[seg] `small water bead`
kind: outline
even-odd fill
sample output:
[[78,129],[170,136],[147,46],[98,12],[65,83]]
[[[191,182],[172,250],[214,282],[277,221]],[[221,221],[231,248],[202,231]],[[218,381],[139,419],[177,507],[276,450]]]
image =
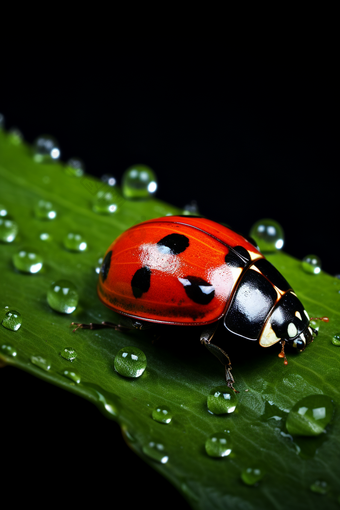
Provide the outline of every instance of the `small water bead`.
[[101,214],[112,214],[116,212],[118,208],[118,195],[106,189],[107,190],[99,190],[96,195],[92,207],[94,212]]
[[34,213],[36,218],[42,220],[52,220],[56,218],[57,214],[57,213],[53,205],[50,201],[40,200],[37,204],[34,209]]
[[243,482],[247,485],[254,485],[258,482],[264,477],[265,473],[263,469],[259,467],[251,467],[244,469],[241,475],[241,478]]
[[60,356],[65,359],[69,361],[73,361],[75,360],[77,356],[77,352],[72,348],[70,347],[66,347],[60,352]]
[[48,232],[44,232],[39,235],[39,239],[43,241],[51,241],[52,239],[52,238],[51,234],[47,233]]
[[31,363],[46,371],[49,371],[51,367],[51,366],[50,362],[41,356],[39,355],[32,355],[30,358]]
[[22,318],[20,313],[15,310],[10,310],[8,311],[7,311],[2,321],[2,325],[7,329],[8,329],[12,331],[16,331],[21,327],[22,323]]
[[0,241],[6,243],[10,243],[14,241],[18,233],[18,227],[17,223],[13,220],[7,217],[0,217]]
[[100,274],[101,267],[103,262],[103,257],[100,257],[97,262],[97,264],[95,268],[95,272],[98,274]]
[[69,233],[64,239],[64,246],[67,250],[79,252],[85,251],[87,248],[87,243],[81,234]]
[[284,233],[282,228],[279,223],[274,220],[270,219],[263,219],[256,222],[251,228],[249,234],[251,238],[253,238],[262,252],[274,252],[283,248],[284,242]]
[[224,432],[214,433],[206,440],[205,447],[206,452],[209,456],[219,458],[229,456],[232,451],[230,436],[229,434]]
[[116,180],[112,175],[108,174],[105,174],[101,176],[101,181],[112,187],[116,185]]
[[43,266],[43,259],[34,249],[30,248],[22,248],[18,253],[13,254],[13,263],[16,269],[22,272],[26,273],[35,274],[39,272]]
[[17,352],[15,348],[12,346],[8,344],[2,344],[4,345],[0,345],[0,352],[6,356],[12,357],[16,357],[17,356]]
[[68,175],[78,177],[84,176],[83,175],[85,171],[85,167],[84,164],[82,160],[78,158],[72,158],[67,161],[65,168],[65,173]]
[[49,135],[42,135],[35,140],[33,144],[33,157],[36,162],[45,162],[47,163],[56,160],[60,159],[60,152],[59,145],[55,138]]
[[78,384],[81,382],[81,378],[77,372],[72,370],[64,370],[62,373],[63,376]]
[[156,421],[160,423],[167,424],[171,423],[172,417],[172,413],[170,409],[166,406],[162,405],[155,408],[152,413],[152,418]]
[[219,387],[212,389],[207,399],[207,404],[209,411],[213,413],[218,415],[223,414],[229,414],[234,412],[236,408],[237,404],[237,398],[235,393],[226,386],[219,386]]
[[329,487],[327,482],[321,480],[317,480],[312,484],[310,486],[310,490],[321,495],[324,495],[328,493]]
[[324,432],[325,428],[330,421],[333,415],[333,404],[330,397],[317,394],[308,396],[302,399],[295,404],[289,413],[286,423],[286,428],[291,435],[312,436],[316,436]]
[[138,164],[130,167],[124,172],[122,179],[122,192],[124,197],[130,199],[144,199],[148,198],[156,191],[157,187],[157,181],[155,173],[152,169],[145,165]]
[[331,341],[333,345],[338,346],[340,346],[340,334],[335,334],[332,339]]
[[59,280],[52,284],[49,289],[47,295],[47,301],[51,308],[56,311],[63,313],[68,314],[72,313],[76,308],[78,304],[79,296],[76,288],[74,284],[67,280]]
[[136,378],[140,377],[144,372],[146,368],[147,364],[146,356],[143,351],[136,347],[128,346],[130,347],[125,347],[120,350],[115,357],[114,362],[114,366],[117,372],[121,375],[125,377]]
[[17,128],[12,128],[7,132],[8,140],[14,145],[20,145],[22,142],[24,137],[23,136],[22,132]]
[[8,214],[7,208],[4,205],[0,204],[0,217],[6,217]]
[[166,455],[164,447],[165,446],[160,443],[156,443],[152,441],[145,445],[144,445],[142,449],[145,455],[146,455],[153,460],[163,464],[167,463],[169,458],[167,454]]
[[302,265],[303,269],[306,273],[313,274],[319,274],[321,270],[321,262],[319,257],[315,255],[306,255],[302,260]]

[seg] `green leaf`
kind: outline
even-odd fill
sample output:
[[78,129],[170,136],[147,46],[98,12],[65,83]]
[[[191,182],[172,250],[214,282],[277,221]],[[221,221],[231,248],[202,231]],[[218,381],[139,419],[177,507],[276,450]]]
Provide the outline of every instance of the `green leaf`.
[[[117,322],[119,318],[98,301],[96,289],[98,261],[114,238],[127,228],[146,219],[176,213],[177,209],[156,199],[141,201],[124,200],[119,190],[114,191],[118,209],[110,215],[97,214],[92,208],[96,194],[105,185],[90,176],[69,176],[60,163],[35,163],[30,148],[24,144],[14,146],[5,133],[0,132],[0,201],[18,225],[18,235],[12,243],[1,243],[1,298],[2,320],[10,309],[20,313],[22,324],[16,331],[0,326],[0,360],[83,397],[94,403],[109,418],[119,423],[126,441],[135,452],[171,482],[189,502],[194,509],[317,508],[323,503],[327,508],[338,508],[339,496],[340,422],[338,418],[340,398],[339,381],[340,348],[332,343],[333,336],[340,333],[340,281],[322,272],[316,276],[302,271],[301,262],[281,252],[268,257],[292,285],[312,317],[329,316],[329,323],[318,322],[319,335],[303,354],[287,352],[288,366],[278,358],[279,346],[264,349],[251,343],[226,345],[222,330],[217,332],[217,339],[231,357],[238,393],[236,410],[228,414],[212,414],[207,408],[207,400],[213,390],[224,383],[222,366],[200,344],[196,328],[162,328],[160,339],[147,332],[125,333],[111,329],[71,331],[70,322],[96,323],[106,320]],[[293,436],[288,433],[285,424],[290,410],[303,398],[311,395],[325,395],[333,401],[334,413],[324,432],[315,437]],[[71,315],[55,312],[46,301],[51,283],[62,279],[72,281],[79,294],[79,305]],[[131,379],[120,376],[114,369],[114,360],[119,350],[128,346],[141,349],[147,357],[147,368],[140,378]],[[43,268],[35,274],[26,274],[14,268],[13,257],[24,247],[29,247],[43,258]],[[70,233],[82,235],[87,244],[87,251],[75,252],[65,248],[64,239]],[[34,210],[40,200],[51,202],[58,216],[51,220],[37,218]],[[172,418],[170,423],[162,423],[151,416],[157,408],[167,408]],[[220,458],[208,456],[205,443],[212,437],[208,446],[232,453]],[[249,485],[242,480],[258,481],[256,486]],[[49,234],[50,240],[40,239],[42,233]],[[263,478],[250,474],[264,472]]]

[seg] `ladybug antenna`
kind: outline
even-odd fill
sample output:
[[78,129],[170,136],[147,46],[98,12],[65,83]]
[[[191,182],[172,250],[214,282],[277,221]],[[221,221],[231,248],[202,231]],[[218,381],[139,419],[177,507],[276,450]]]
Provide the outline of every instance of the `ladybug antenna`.
[[287,365],[288,365],[288,363],[284,350],[285,344],[285,340],[283,340],[280,342],[281,346],[281,351],[278,355],[279,358],[284,358],[284,364]]

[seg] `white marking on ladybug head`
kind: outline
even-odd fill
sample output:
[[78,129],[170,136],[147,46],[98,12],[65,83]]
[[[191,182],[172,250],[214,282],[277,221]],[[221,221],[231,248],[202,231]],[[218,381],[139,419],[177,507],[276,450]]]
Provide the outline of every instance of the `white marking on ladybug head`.
[[313,335],[313,331],[311,327],[308,327],[308,329],[311,335]]
[[272,328],[272,324],[268,320],[263,331],[260,337],[259,342],[262,347],[269,347],[273,345],[281,340],[281,338],[278,338],[276,334]]
[[297,329],[294,323],[290,323],[287,328],[288,336],[292,338],[296,336],[298,330]]
[[297,311],[296,310],[295,315],[298,319],[302,321],[302,317],[299,311]]
[[309,322],[310,320],[310,318],[306,310],[304,310],[304,314],[305,314],[308,320]]
[[300,337],[304,343],[305,345],[306,343],[306,339],[304,334],[302,333],[301,332]]

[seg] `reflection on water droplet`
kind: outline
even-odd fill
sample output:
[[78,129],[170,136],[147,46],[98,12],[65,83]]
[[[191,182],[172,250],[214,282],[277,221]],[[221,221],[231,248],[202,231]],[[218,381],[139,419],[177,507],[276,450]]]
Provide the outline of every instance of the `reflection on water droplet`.
[[65,347],[60,353],[61,357],[69,361],[72,361],[76,359],[77,355],[76,351],[73,348],[69,347]]
[[332,344],[336,346],[340,346],[340,334],[335,334],[332,339]]
[[46,232],[39,234],[39,239],[43,241],[50,241],[52,240],[52,236],[48,233]]
[[97,193],[93,202],[93,211],[99,214],[112,214],[117,212],[118,207],[117,203],[118,199],[118,195],[116,193],[106,189],[107,190],[99,190]]
[[283,248],[284,242],[284,233],[282,228],[279,223],[274,220],[270,219],[263,219],[256,222],[251,228],[249,233],[250,237],[254,239],[257,244],[262,252],[274,252]]
[[124,172],[122,179],[122,192],[124,197],[130,199],[144,199],[148,198],[156,191],[157,187],[157,179],[155,174],[153,170],[147,166],[138,164],[130,167]]
[[312,491],[321,495],[325,495],[328,492],[329,488],[327,482],[319,480],[316,480],[310,487],[311,491]]
[[79,375],[76,371],[70,370],[64,370],[62,373],[62,375],[74,382],[78,384],[81,382],[81,379]]
[[172,418],[172,414],[170,410],[167,406],[163,405],[162,405],[155,408],[152,413],[152,418],[159,423],[168,424],[171,422]]
[[0,217],[4,217],[8,215],[8,212],[6,207],[1,204],[0,205]]
[[97,266],[95,268],[95,272],[98,274],[100,274],[100,270],[103,262],[103,257],[100,257],[97,262]]
[[52,203],[48,201],[43,200],[39,200],[37,204],[34,209],[34,213],[36,218],[42,220],[52,220],[56,218],[57,214],[57,213]]
[[297,402],[289,413],[286,423],[286,427],[289,433],[293,435],[310,436],[316,436],[324,432],[325,428],[332,418],[333,412],[333,405],[330,397],[317,394],[308,396]]
[[12,331],[17,331],[21,326],[22,322],[22,318],[20,313],[14,310],[10,310],[8,311],[7,311],[2,321],[2,325],[7,329],[11,330]]
[[77,177],[81,177],[84,173],[85,169],[84,164],[82,160],[78,158],[72,158],[67,161],[65,168],[65,173],[68,175]]
[[22,272],[33,274],[37,273],[42,269],[43,265],[43,259],[34,249],[25,247],[18,252],[13,255],[13,263],[16,269]]
[[81,234],[69,233],[64,239],[64,245],[67,250],[79,252],[85,251],[87,248],[87,243]]
[[30,359],[33,364],[46,371],[50,370],[51,366],[50,362],[41,356],[37,355],[32,355]]
[[47,163],[60,158],[60,152],[59,145],[55,138],[49,135],[42,135],[35,140],[33,144],[33,157],[36,162],[43,162]]
[[113,176],[108,174],[105,174],[101,176],[101,181],[112,187],[116,185],[116,180]]
[[229,456],[232,451],[231,445],[230,434],[223,432],[222,432],[212,434],[206,441],[205,444],[205,448],[206,452],[209,456],[219,458]]
[[17,356],[17,352],[15,348],[9,344],[3,344],[1,345],[0,346],[0,353],[1,351],[4,355],[12,357],[16,357]]
[[220,386],[211,390],[208,396],[207,400],[207,404],[209,411],[215,414],[229,414],[234,412],[236,408],[237,404],[237,398],[235,392],[231,390],[226,386]]
[[0,241],[5,243],[9,243],[13,242],[17,235],[18,231],[18,227],[17,223],[9,218],[5,217],[0,217]]
[[51,285],[48,291],[47,296],[47,301],[51,308],[56,311],[63,313],[69,314],[73,312],[76,308],[78,304],[79,295],[74,284],[67,280],[59,280]]
[[241,475],[242,480],[245,484],[250,485],[254,485],[262,479],[265,473],[263,469],[259,467],[250,467],[245,469],[244,469]]
[[137,378],[141,376],[144,372],[146,368],[147,364],[146,356],[143,351],[136,347],[132,347],[128,346],[123,348],[119,351],[115,357],[114,362],[114,366],[116,371],[121,375],[125,377]]
[[146,455],[150,458],[155,461],[163,464],[167,463],[169,458],[167,454],[165,453],[164,446],[160,443],[156,443],[152,441],[145,445],[144,445],[142,449],[145,455]]
[[8,133],[7,132],[9,142],[13,144],[14,145],[19,145],[22,143],[23,139],[23,135],[19,129],[14,127],[9,130]]
[[320,258],[315,255],[308,255],[303,258],[302,263],[303,270],[307,273],[312,274],[319,274],[321,271],[321,263]]

